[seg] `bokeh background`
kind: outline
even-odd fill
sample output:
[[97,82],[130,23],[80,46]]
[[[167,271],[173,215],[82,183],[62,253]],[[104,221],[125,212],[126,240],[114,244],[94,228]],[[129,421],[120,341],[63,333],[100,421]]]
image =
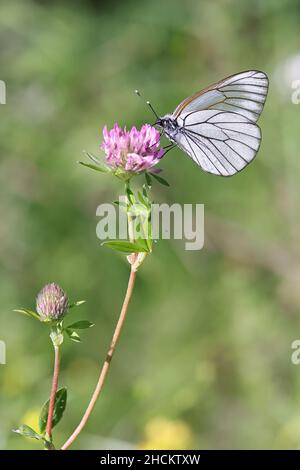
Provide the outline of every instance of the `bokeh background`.
[[137,125],[154,120],[144,103],[132,94],[138,87],[161,114],[171,111],[182,98],[227,75],[250,68],[264,69],[270,77],[270,91],[261,120],[263,142],[257,160],[235,178],[223,179],[203,173],[180,150],[170,151],[161,165],[171,187],[154,186],[152,195],[157,202],[205,203],[205,247],[199,252],[185,251],[183,241],[160,241],[139,273],[134,298],[103,394],[86,429],[73,448],[213,449],[300,448],[300,368],[291,363],[291,341],[300,338],[299,112],[300,106],[292,103],[293,81],[300,78],[300,6],[298,0],[234,1],[230,0],[69,1],[33,1],[9,0],[0,3],[1,77],[7,84],[7,105],[0,105],[0,174],[1,338],[7,345],[7,365],[0,365],[1,400],[0,409],[0,447],[4,449],[39,448],[39,444],[12,434],[11,429],[24,422],[35,427],[39,410],[49,393],[52,368],[52,351],[46,326],[12,312],[15,307],[34,307],[36,294],[46,282],[55,281],[63,285],[72,300],[87,299],[86,304],[72,312],[73,320],[87,318],[97,325],[82,334],[81,345],[65,340],[60,384],[69,387],[69,404],[63,420],[56,428],[55,441],[59,446],[79,422],[93,389],[115,325],[127,283],[128,267],[122,256],[100,246],[95,233],[97,219],[95,213],[98,203],[114,201],[123,189],[118,181],[77,165],[84,148],[100,156],[101,128],[106,124]]

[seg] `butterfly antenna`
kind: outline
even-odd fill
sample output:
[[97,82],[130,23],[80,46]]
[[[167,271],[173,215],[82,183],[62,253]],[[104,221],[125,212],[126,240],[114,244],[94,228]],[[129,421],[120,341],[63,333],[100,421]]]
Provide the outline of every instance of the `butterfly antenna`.
[[[158,120],[159,118],[159,117],[155,110],[154,109],[151,103],[149,102],[151,101],[146,101],[146,103],[150,108],[153,113]],[[141,95],[139,91],[140,90],[135,90],[135,94],[140,97],[141,97]]]
[[158,115],[151,104],[150,101],[148,101],[146,102],[148,106],[149,106],[151,110],[154,114],[157,119],[159,119],[159,116]]

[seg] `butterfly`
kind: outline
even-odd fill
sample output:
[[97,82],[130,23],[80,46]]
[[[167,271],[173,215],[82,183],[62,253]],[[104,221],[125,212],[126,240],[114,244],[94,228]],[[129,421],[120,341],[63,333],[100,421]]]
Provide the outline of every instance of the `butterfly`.
[[256,123],[263,109],[268,90],[268,78],[264,72],[252,70],[232,75],[202,90],[187,98],[178,105],[173,113],[158,118],[155,125],[162,130],[165,135],[171,142],[169,149],[176,145],[188,155],[198,165],[206,172],[221,176],[231,176],[241,171],[254,159],[259,149],[261,141],[261,129]]

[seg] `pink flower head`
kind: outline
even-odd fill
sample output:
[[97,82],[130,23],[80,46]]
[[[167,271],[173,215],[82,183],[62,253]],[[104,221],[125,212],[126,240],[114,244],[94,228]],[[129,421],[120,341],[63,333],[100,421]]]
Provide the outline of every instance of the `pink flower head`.
[[106,157],[106,164],[115,170],[119,170],[126,173],[139,173],[148,170],[157,164],[164,154],[164,150],[160,148],[160,134],[154,127],[148,124],[143,125],[139,131],[134,127],[129,131],[121,129],[116,122],[112,129],[108,131],[106,125],[103,130],[103,135],[104,139],[100,147],[105,151]]

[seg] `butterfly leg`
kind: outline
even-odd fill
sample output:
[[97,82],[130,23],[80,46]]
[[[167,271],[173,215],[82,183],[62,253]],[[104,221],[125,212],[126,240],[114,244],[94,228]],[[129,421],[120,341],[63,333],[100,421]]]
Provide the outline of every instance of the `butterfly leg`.
[[164,152],[164,156],[165,155],[177,145],[174,143],[172,143],[170,144],[165,147],[163,147]]

